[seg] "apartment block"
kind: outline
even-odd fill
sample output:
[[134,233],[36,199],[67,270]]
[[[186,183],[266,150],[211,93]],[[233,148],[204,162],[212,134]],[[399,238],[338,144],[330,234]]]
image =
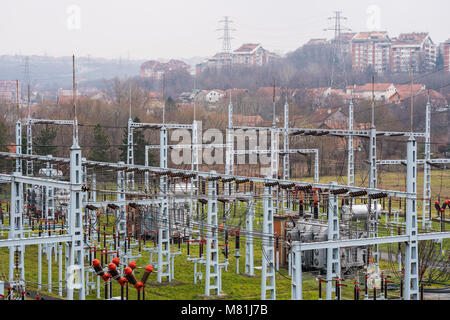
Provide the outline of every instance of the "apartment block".
[[435,69],[437,56],[437,48],[431,39],[428,33],[409,33],[405,34],[400,34],[399,37],[392,40],[391,55],[391,70],[395,73],[404,73],[409,72],[411,67],[413,68],[414,72],[429,72]]
[[352,39],[352,67],[354,71],[362,72],[371,66],[377,73],[384,73],[390,69],[391,41],[386,31],[373,31],[371,32],[361,32],[355,35]]

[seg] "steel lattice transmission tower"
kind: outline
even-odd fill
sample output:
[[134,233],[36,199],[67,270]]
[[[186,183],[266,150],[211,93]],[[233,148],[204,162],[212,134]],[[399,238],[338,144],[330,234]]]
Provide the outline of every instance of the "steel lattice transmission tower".
[[345,88],[347,84],[345,65],[345,52],[343,48],[342,37],[343,31],[352,31],[343,25],[342,21],[348,19],[343,16],[341,11],[334,11],[335,15],[333,17],[329,17],[328,20],[334,21],[334,25],[323,30],[326,31],[334,31],[334,38],[332,41],[333,46],[332,53],[332,62],[331,69],[330,86],[333,88]]
[[223,31],[223,36],[219,38],[217,38],[222,40],[222,53],[230,53],[231,51],[231,40],[234,39],[230,36],[232,31],[236,31],[236,29],[231,28],[231,23],[232,25],[233,21],[229,19],[229,16],[225,16],[224,19],[219,21],[219,23],[223,24],[222,28],[217,29],[217,31]]

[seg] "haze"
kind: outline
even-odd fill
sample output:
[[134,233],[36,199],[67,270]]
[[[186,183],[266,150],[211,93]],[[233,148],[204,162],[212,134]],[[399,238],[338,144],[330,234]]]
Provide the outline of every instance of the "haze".
[[[229,16],[234,22],[233,27],[238,30],[233,32],[232,49],[245,42],[262,43],[265,48],[281,54],[294,50],[312,38],[331,38],[334,33],[322,31],[333,22],[326,19],[339,9],[348,20],[346,24],[354,31],[367,31],[368,7],[374,4],[380,8],[380,29],[388,31],[391,37],[403,32],[424,31],[430,32],[433,42],[438,43],[450,38],[450,0],[430,1],[385,0],[375,1],[341,1],[323,0],[319,1],[265,0],[253,1],[233,0],[224,1],[208,0],[175,0],[167,1],[67,0],[49,1],[3,0],[0,4],[0,32],[2,40],[0,55],[5,54],[69,56],[70,55],[133,59],[180,58],[211,55],[221,49],[219,20],[224,16]],[[68,28],[68,22],[73,24],[73,6],[80,9],[80,28]]]

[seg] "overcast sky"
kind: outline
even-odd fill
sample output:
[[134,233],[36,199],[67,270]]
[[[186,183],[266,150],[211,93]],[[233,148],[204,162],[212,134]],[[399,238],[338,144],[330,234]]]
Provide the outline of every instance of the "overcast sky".
[[245,42],[261,43],[268,49],[280,53],[285,53],[296,49],[311,38],[332,37],[332,31],[322,31],[333,22],[326,19],[337,10],[343,11],[343,15],[348,18],[346,25],[354,31],[367,31],[375,26],[388,31],[391,38],[402,32],[429,31],[434,42],[442,42],[450,37],[450,0],[380,0],[376,1],[356,0],[317,0],[313,1],[291,0],[107,0],[0,0],[0,54],[45,54],[57,56],[68,56],[74,54],[78,56],[90,55],[95,57],[143,59],[175,58],[212,55],[221,49],[220,32],[215,30],[221,26],[218,22],[224,16],[229,16],[234,22],[232,49]]

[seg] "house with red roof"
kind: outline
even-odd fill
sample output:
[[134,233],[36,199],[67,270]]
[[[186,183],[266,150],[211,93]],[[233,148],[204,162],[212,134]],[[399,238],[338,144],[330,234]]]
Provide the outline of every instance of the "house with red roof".
[[164,74],[168,74],[169,73],[178,71],[185,72],[190,72],[190,66],[183,61],[179,60],[172,59],[165,63],[153,60],[147,61],[142,64],[140,70],[140,74],[141,78],[152,78],[157,80],[162,79]]
[[242,45],[237,49],[232,52],[232,63],[235,64],[258,65],[259,66],[266,65],[274,60],[279,56],[263,48],[261,44],[246,43]]
[[263,48],[261,44],[257,43],[245,43],[237,49],[230,53],[226,52],[220,52],[216,54],[212,57],[207,59],[201,63],[196,65],[196,72],[197,74],[206,70],[207,69],[220,69],[226,66],[229,66],[233,64],[255,66],[262,66],[270,63],[279,58],[279,56],[274,53],[267,50]]
[[[375,101],[389,101],[392,95],[396,94],[396,86],[392,83],[375,83],[373,86],[373,92]],[[355,85],[346,87],[346,94],[353,94],[357,96],[362,99],[372,99],[372,83],[367,83],[360,86]]]

